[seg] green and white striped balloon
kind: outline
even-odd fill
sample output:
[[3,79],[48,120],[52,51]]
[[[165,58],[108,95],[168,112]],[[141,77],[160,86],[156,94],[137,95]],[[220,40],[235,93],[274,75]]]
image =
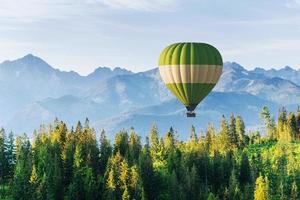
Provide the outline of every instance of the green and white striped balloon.
[[218,50],[214,47],[208,44],[202,43],[175,43],[165,48],[162,52],[159,59],[159,69],[162,79],[166,85],[171,91],[186,107],[188,111],[192,112],[201,101],[207,96],[217,83],[222,73],[223,63],[222,58]]

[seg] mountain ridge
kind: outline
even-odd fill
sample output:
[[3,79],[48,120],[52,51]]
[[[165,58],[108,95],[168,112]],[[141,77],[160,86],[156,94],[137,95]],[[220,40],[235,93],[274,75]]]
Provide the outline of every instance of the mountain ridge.
[[[113,132],[126,127],[131,123],[141,130],[144,135],[146,124],[158,119],[165,124],[162,129],[172,125],[180,131],[187,125],[180,122],[185,118],[184,108],[167,89],[161,80],[158,69],[154,68],[143,72],[136,73],[117,67],[113,69],[106,67],[99,67],[85,77],[75,72],[67,72],[56,69],[40,58],[30,54],[19,59],[11,61],[5,61],[0,64],[0,92],[7,95],[0,99],[0,125],[19,133],[25,131],[30,134],[33,128],[38,128],[40,123],[50,123],[55,116],[73,125],[78,120],[82,120],[86,117],[90,117],[90,121],[97,129],[104,128]],[[225,62],[221,78],[211,94],[199,105],[199,118],[203,116],[202,112],[207,114],[207,119],[219,118],[223,114],[227,115],[232,112],[248,115],[259,111],[259,106],[268,105],[272,111],[279,106],[295,107],[300,101],[300,86],[292,80],[298,75],[298,71],[291,68],[285,68],[289,75],[285,78],[271,74],[266,70],[247,70],[237,62]],[[251,126],[258,122],[258,117],[249,118],[243,115],[247,124]],[[224,105],[215,105],[217,101],[221,104],[218,99],[223,99]],[[201,122],[194,121],[203,128],[205,120]],[[243,105],[239,107],[239,101],[244,101]],[[243,112],[243,108],[248,112]],[[231,101],[237,104],[233,105]],[[115,123],[107,123],[110,121]]]

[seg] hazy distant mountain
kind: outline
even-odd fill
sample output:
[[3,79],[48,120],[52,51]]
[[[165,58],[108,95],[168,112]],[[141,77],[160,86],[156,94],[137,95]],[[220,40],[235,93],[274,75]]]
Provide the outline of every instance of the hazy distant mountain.
[[289,80],[293,82],[298,85],[300,85],[300,69],[298,70],[296,70],[288,66],[284,67],[284,68],[277,70],[274,69],[266,70],[262,68],[255,68],[253,71],[253,72],[258,74],[262,74],[268,77],[278,77]]
[[191,125],[195,125],[198,128],[205,129],[208,123],[215,123],[217,127],[220,119],[223,114],[227,115],[228,118],[231,112],[237,115],[242,115],[248,126],[255,127],[259,126],[258,114],[260,110],[264,105],[268,105],[271,111],[275,111],[278,107],[277,103],[270,102],[255,96],[248,93],[227,92],[212,92],[198,107],[196,111],[198,116],[195,118],[186,118],[186,113],[185,109],[177,100],[173,99],[160,104],[146,107],[130,112],[119,115],[108,119],[100,120],[92,124],[92,125],[98,129],[105,127],[108,132],[113,133],[121,129],[121,127],[127,129],[133,127],[140,133],[144,134],[148,132],[153,123],[157,124],[159,130],[164,131],[168,130],[171,126],[175,128],[183,139],[188,136]]
[[163,85],[160,79],[158,79],[158,74],[153,71],[152,73],[148,71],[148,72],[139,73],[133,74],[122,75],[118,75],[103,81],[101,85],[96,85],[85,91],[84,97],[92,100],[100,104],[107,105],[113,105],[117,110],[120,114],[120,111],[126,111],[137,108],[145,106],[157,104],[163,101],[172,97],[169,92]]
[[129,74],[132,73],[124,69],[118,68],[112,70],[108,68],[97,68],[94,72],[87,76],[82,76],[73,71],[69,72],[66,72],[55,69],[38,57],[28,54],[22,58],[12,61],[5,61],[0,64],[0,93],[4,95],[0,99],[0,125],[8,123],[8,121],[15,119],[19,112],[23,114],[25,110],[32,112],[32,105],[48,98],[59,98],[63,96],[70,95],[76,96],[80,99],[85,92],[84,91],[89,89],[89,87],[101,86],[100,82],[117,75]]
[[71,124],[75,124],[77,120],[84,120],[86,116],[97,129],[103,128],[112,133],[123,128],[135,127],[141,134],[145,134],[153,122],[156,122],[162,131],[166,131],[170,126],[174,126],[179,132],[183,132],[192,124],[203,127],[209,122],[217,122],[223,113],[228,116],[231,112],[242,115],[247,125],[255,126],[259,123],[257,114],[263,105],[268,105],[273,112],[281,105],[295,107],[300,101],[300,88],[296,82],[299,71],[291,69],[272,70],[272,72],[260,69],[249,71],[236,63],[225,62],[223,73],[219,82],[214,90],[199,106],[196,119],[187,119],[182,105],[171,95],[162,82],[157,68],[145,72],[135,73],[119,68],[112,69],[105,67],[99,67],[92,73],[84,77],[74,72],[65,72],[55,69],[38,57],[30,54],[22,58],[12,61],[6,61],[0,64],[0,91],[2,95],[0,99],[0,124],[18,133],[25,131],[30,133],[34,128],[38,128],[40,123],[49,123],[56,117]]
[[248,71],[238,64],[234,63],[226,62],[224,65],[223,73],[221,78],[214,91],[230,92],[228,91],[237,92],[246,92],[277,103],[283,105],[296,104],[300,102],[300,87],[291,81],[278,77],[271,77],[267,76],[262,73],[255,73],[255,71]]
[[115,76],[120,75],[124,75],[133,74],[132,72],[125,69],[119,68],[120,67],[114,68],[112,71],[110,68],[106,67],[100,67],[96,69],[95,69],[93,73],[89,74],[86,78],[89,84],[100,84],[102,81]]
[[6,61],[0,64],[0,90],[1,94],[6,94],[1,97],[0,106],[0,121],[6,121],[12,117],[17,112],[26,106],[35,102],[36,101],[49,97],[59,97],[63,95],[77,93],[81,91],[82,80],[83,80],[81,76],[74,72],[62,72],[53,68],[43,60],[30,54],[22,58],[12,61]]

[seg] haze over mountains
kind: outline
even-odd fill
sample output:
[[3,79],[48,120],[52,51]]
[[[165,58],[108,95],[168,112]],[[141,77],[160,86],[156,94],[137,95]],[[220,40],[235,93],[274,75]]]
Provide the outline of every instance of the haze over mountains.
[[56,117],[70,124],[74,124],[79,120],[83,120],[88,117],[92,126],[98,130],[103,128],[110,134],[123,128],[127,129],[133,127],[142,135],[147,134],[152,124],[156,123],[163,134],[172,125],[182,138],[186,137],[192,124],[199,128],[204,129],[209,122],[216,123],[224,113],[227,117],[231,112],[241,115],[249,127],[255,127],[259,125],[258,113],[263,105],[267,105],[274,114],[279,107],[284,105],[289,108],[296,108],[300,103],[300,70],[295,70],[290,67],[285,67],[279,70],[266,70],[259,68],[249,71],[238,64],[233,62],[228,62],[224,64],[222,77],[212,93],[197,107],[197,117],[193,119],[185,117],[185,109],[170,93],[161,81],[157,68],[144,72],[136,73],[120,68],[111,69],[104,67],[100,67],[87,76],[82,76],[74,72],[66,72],[55,69],[40,58],[29,54],[22,58],[12,61],[6,61],[0,64],[0,125],[9,130],[13,130],[17,135],[25,131],[30,135],[33,129],[38,128],[41,123],[49,123]]

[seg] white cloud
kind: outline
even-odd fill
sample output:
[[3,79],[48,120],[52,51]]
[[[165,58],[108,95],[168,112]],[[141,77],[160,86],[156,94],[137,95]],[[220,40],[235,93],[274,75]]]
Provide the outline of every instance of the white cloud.
[[17,20],[21,22],[29,22],[41,20],[46,19],[57,19],[61,18],[70,17],[89,14],[90,15],[95,13],[95,11],[100,14],[102,9],[104,6],[100,7],[100,6],[96,7],[89,4],[87,0],[76,0],[78,1],[72,0],[27,0],[23,1],[13,0],[0,0],[0,16],[1,20]]
[[99,2],[113,9],[124,9],[142,11],[171,11],[175,9],[176,9],[178,2],[175,0],[94,0],[95,2]]
[[300,17],[298,16],[294,17],[282,17],[263,19],[245,20],[241,20],[223,21],[219,21],[213,22],[217,24],[230,25],[238,25],[249,26],[253,26],[264,25],[262,26],[269,25],[290,25],[299,24],[300,20]]
[[267,40],[258,42],[254,42],[241,44],[233,45],[229,47],[223,52],[226,52],[228,56],[238,56],[250,54],[256,55],[267,54],[280,54],[288,52],[299,52],[300,50],[300,40],[298,39],[279,39],[275,40]]
[[122,10],[151,11],[170,11],[176,8],[178,0],[26,0],[22,1],[14,0],[0,0],[0,17],[9,19],[18,19],[23,21],[38,20],[47,18],[59,18],[71,16],[99,14],[104,13],[107,8]]

